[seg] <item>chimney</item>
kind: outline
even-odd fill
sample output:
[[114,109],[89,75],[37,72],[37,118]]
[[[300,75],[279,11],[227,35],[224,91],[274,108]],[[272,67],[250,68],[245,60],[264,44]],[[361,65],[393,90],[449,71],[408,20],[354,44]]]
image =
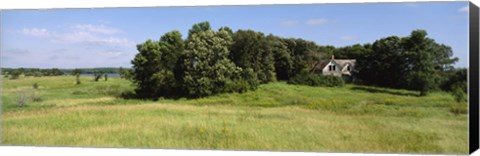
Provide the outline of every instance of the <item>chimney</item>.
[[334,60],[334,55],[333,56],[332,54],[331,59]]

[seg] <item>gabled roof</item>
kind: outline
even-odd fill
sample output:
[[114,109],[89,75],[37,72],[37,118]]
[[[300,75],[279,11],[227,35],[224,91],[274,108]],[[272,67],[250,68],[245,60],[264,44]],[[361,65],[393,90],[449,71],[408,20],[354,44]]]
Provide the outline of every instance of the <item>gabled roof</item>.
[[345,67],[345,65],[349,64],[353,65],[357,62],[356,61],[355,59],[335,59],[332,61],[334,61],[341,66],[341,68]]
[[340,69],[344,68],[347,64],[355,65],[356,61],[355,59],[331,59],[329,60],[324,60],[318,61],[315,65],[313,69],[311,69],[312,72],[317,70],[321,70],[325,68],[325,66],[329,64],[332,60],[333,61],[340,66]]

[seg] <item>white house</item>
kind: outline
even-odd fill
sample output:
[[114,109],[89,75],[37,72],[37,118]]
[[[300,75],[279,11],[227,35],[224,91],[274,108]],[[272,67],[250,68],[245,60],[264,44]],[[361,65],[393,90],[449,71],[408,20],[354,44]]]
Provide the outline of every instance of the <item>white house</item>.
[[342,77],[346,82],[349,82],[353,80],[352,73],[355,69],[355,65],[356,61],[355,59],[335,59],[333,55],[332,54],[332,58],[329,60],[323,60],[318,62],[312,70],[313,74],[314,73],[325,75],[330,75]]

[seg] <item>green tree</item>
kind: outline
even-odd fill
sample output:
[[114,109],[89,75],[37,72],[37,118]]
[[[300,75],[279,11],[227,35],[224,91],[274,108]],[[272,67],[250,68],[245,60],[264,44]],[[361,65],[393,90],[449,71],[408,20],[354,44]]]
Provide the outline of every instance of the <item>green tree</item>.
[[249,68],[253,69],[254,73],[256,73],[258,78],[262,83],[266,83],[271,81],[275,81],[276,77],[275,76],[274,60],[272,51],[273,49],[266,38],[263,33],[257,32],[250,30],[238,30],[233,36],[233,43],[231,46],[230,59],[238,66],[244,69]]
[[402,81],[406,72],[406,65],[409,65],[405,61],[405,53],[402,46],[402,39],[396,36],[385,37],[374,42],[372,46],[372,51],[365,50],[364,55],[357,58],[357,63],[356,68],[358,71],[358,78],[364,83],[368,85],[376,85],[385,87],[396,88],[400,88],[404,86],[401,81]]
[[283,39],[283,41],[291,53],[292,60],[293,64],[293,67],[291,71],[291,75],[288,77],[292,77],[305,71],[309,71],[321,58],[325,58],[321,55],[325,55],[319,51],[318,52],[319,48],[314,42],[301,39],[296,39],[291,38],[287,39]]
[[156,41],[148,40],[142,44],[137,45],[137,49],[139,52],[132,61],[133,67],[133,81],[137,86],[135,91],[138,96],[144,98],[151,98],[156,96],[156,89],[153,84],[157,83],[151,77],[160,70],[159,64],[161,64],[160,53],[160,46]]
[[366,46],[359,44],[354,44],[356,45],[342,47],[334,49],[333,51],[334,51],[333,53],[337,59],[357,59],[362,58],[362,56],[369,52]]
[[[235,81],[236,76],[243,70],[228,59],[229,53],[228,47],[232,44],[232,40],[226,31],[215,32],[211,30],[206,31],[200,31],[195,33],[191,33],[191,37],[186,44],[185,52],[180,61],[178,67],[176,69],[182,85],[183,92],[186,96],[193,97],[201,97],[223,92],[227,92],[232,91],[231,87]],[[197,25],[196,25],[191,29],[196,29]]]
[[9,73],[10,75],[10,79],[14,80],[12,79],[18,79],[20,77],[21,73],[21,72],[17,70],[13,70]]
[[467,76],[468,70],[465,68],[460,68],[458,69],[451,69],[443,72],[441,75],[444,78],[441,84],[440,88],[445,91],[454,91],[455,89],[459,89],[465,93],[467,93],[467,85],[468,87],[467,80]]
[[288,80],[292,74],[293,68],[293,64],[292,53],[289,48],[288,50],[287,44],[281,41],[283,40],[279,37],[271,35],[268,35],[267,38],[268,44],[271,48],[271,51],[273,55],[274,62],[275,74],[278,80]]
[[78,73],[74,76],[76,76],[76,84],[79,85],[81,84],[80,77],[80,73]]
[[382,86],[386,87],[407,89],[419,91],[421,96],[425,96],[430,91],[440,87],[442,80],[442,73],[453,68],[452,64],[458,60],[457,58],[451,58],[453,54],[451,48],[445,45],[436,43],[434,40],[427,37],[427,32],[423,30],[413,30],[410,36],[402,38],[395,36],[386,37],[376,41],[371,45],[364,45],[364,51],[362,55],[358,55],[357,62],[358,78],[365,84]]
[[50,71],[50,75],[53,76],[59,76],[64,74],[63,71],[62,71],[57,68],[52,68]]
[[193,25],[191,29],[189,31],[188,38],[187,40],[191,39],[192,35],[195,34],[200,33],[198,32],[203,32],[207,31],[212,30],[209,22],[207,21],[203,22],[201,22]]
[[139,97],[146,98],[157,98],[161,96],[173,96],[176,92],[177,86],[176,79],[174,76],[174,69],[177,61],[184,49],[184,44],[179,31],[172,31],[163,35],[158,42],[156,42],[149,40],[142,44],[137,46],[139,53],[137,54],[132,62],[133,66],[133,79],[137,86],[136,92]]
[[107,81],[108,81],[108,73],[105,73],[104,76],[104,80]]
[[82,70],[80,69],[75,68],[74,70],[71,71],[73,72],[69,73],[73,76],[74,75],[81,74],[82,72]]
[[128,80],[131,80],[132,76],[132,69],[127,69],[120,67],[118,72],[120,77],[120,78]]
[[233,36],[233,32],[231,28],[225,26],[218,29],[220,30],[217,31],[224,31],[228,32],[229,35],[230,33],[230,36]]
[[103,75],[102,72],[95,71],[94,74],[94,81],[97,82],[98,82],[98,81],[102,76]]
[[[437,44],[436,44],[434,40],[426,37],[427,36],[427,32],[423,30],[414,30],[409,37],[405,39],[404,46],[406,58],[405,60],[408,64],[407,68],[407,72],[405,76],[405,80],[407,81],[409,88],[415,90],[419,91],[421,96],[425,96],[430,90],[434,89],[436,85],[438,85],[440,81],[439,72],[446,66],[456,61],[444,61],[446,63],[438,62],[444,60],[449,60],[448,55],[438,55],[442,52],[436,50],[444,48]],[[443,53],[449,53],[447,49]]]

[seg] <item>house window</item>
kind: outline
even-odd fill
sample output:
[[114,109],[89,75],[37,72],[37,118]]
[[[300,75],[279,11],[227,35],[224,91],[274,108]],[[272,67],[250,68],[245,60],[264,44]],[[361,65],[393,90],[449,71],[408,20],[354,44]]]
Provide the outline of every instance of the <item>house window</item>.
[[336,66],[334,65],[329,65],[329,71],[336,71]]
[[351,66],[349,64],[347,67],[347,71],[351,71]]

